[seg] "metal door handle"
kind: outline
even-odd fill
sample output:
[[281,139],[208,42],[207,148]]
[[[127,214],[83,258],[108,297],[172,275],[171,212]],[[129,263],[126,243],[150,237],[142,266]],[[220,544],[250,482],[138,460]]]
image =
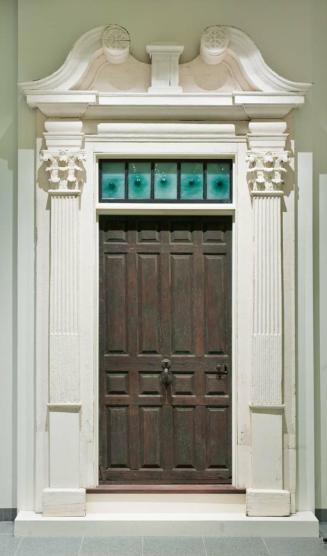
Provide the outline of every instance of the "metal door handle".
[[168,359],[163,359],[161,362],[162,371],[161,374],[161,381],[163,385],[167,388],[172,382],[173,378],[172,379],[172,374],[170,370],[171,366],[171,361]]
[[228,373],[228,369],[227,365],[225,365],[217,364],[216,368],[217,372],[217,376],[220,380],[225,374],[226,376]]

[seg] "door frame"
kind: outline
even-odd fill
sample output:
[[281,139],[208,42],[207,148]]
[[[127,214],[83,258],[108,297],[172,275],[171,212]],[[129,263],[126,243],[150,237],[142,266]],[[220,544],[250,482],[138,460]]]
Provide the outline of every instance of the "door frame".
[[[98,307],[99,299],[99,214],[123,215],[133,214],[148,215],[162,214],[195,215],[230,215],[232,219],[232,367],[232,451],[232,486],[237,489],[244,489],[249,482],[250,460],[250,446],[241,445],[238,441],[240,429],[246,428],[243,423],[248,420],[248,400],[245,398],[245,407],[239,412],[238,395],[238,339],[237,312],[239,293],[238,269],[239,259],[237,247],[238,241],[238,229],[239,189],[242,188],[248,197],[246,178],[246,136],[234,136],[228,140],[218,136],[214,142],[201,141],[167,143],[164,139],[154,142],[147,137],[144,131],[134,138],[133,143],[123,141],[114,143],[109,139],[90,136],[86,136],[85,144],[87,165],[86,170],[90,181],[85,184],[81,202],[81,218],[83,219],[84,208],[88,213],[88,220],[92,219],[93,250],[96,255],[94,259],[93,288],[94,296],[92,314],[96,316],[93,328],[94,347],[93,362],[93,395],[97,403],[93,404],[93,424],[92,439],[93,451],[92,480],[89,473],[85,483],[92,488],[99,485],[98,467],[99,455],[99,409],[98,405],[99,355],[98,349],[99,331]],[[98,203],[98,192],[99,160],[106,158],[145,158],[145,153],[148,158],[201,158],[211,159],[218,158],[231,158],[233,171],[233,204],[179,203],[113,203]],[[89,197],[92,191],[92,209]],[[82,226],[85,232],[87,227]]]
[[[38,240],[36,250],[36,407],[35,461],[39,471],[35,478],[33,509],[41,513],[43,509],[43,494],[50,483],[50,463],[64,472],[61,455],[50,452],[49,414],[65,414],[72,424],[73,430],[69,431],[63,426],[60,433],[68,440],[73,435],[79,457],[71,467],[71,477],[79,487],[77,494],[85,499],[85,489],[98,487],[98,265],[98,214],[140,214],[231,215],[233,220],[232,295],[232,363],[233,367],[232,386],[232,485],[239,489],[249,488],[252,482],[251,417],[252,335],[253,303],[253,240],[252,203],[247,176],[248,133],[245,124],[229,125],[214,123],[177,123],[184,132],[173,136],[165,123],[157,123],[155,138],[153,134],[153,123],[142,122],[138,126],[125,124],[120,132],[110,133],[94,122],[88,122],[83,140],[84,169],[78,199],[79,254],[77,260],[79,282],[78,287],[79,345],[78,403],[68,401],[60,406],[49,406],[49,374],[43,371],[49,367],[49,295],[51,246],[49,241],[50,231],[49,189],[46,174],[40,170],[36,198]],[[98,202],[98,159],[115,158],[216,158],[233,159],[233,204],[198,204],[158,203],[154,205],[142,203],[104,204]],[[290,467],[290,477],[294,476],[294,459],[289,458],[286,450],[284,464]],[[284,247],[284,258],[292,258],[292,242]],[[43,135],[44,121],[39,121],[39,138]],[[288,312],[292,307],[292,298],[286,300]],[[290,350],[287,358],[293,358]]]
[[[232,289],[233,283],[233,233],[234,219],[232,215],[220,215],[219,213],[218,218],[227,218],[230,226],[231,238],[227,243],[228,246],[226,250],[228,262],[228,277],[230,294],[228,303],[229,309],[228,308],[230,326],[228,328],[230,351],[231,374],[229,380],[229,394],[230,402],[228,407],[229,421],[227,425],[228,436],[229,456],[231,474],[231,478],[230,482],[201,482],[197,483],[180,481],[175,483],[165,482],[154,482],[148,481],[138,483],[125,481],[126,482],[109,483],[102,483],[94,489],[87,489],[87,492],[101,492],[106,493],[110,492],[145,493],[169,492],[198,493],[245,493],[245,489],[237,489],[232,485],[233,475],[233,394],[232,390],[233,382],[233,370],[232,331],[233,321],[232,317],[233,305]],[[98,419],[99,435],[98,440],[101,445],[100,432],[100,398],[103,393],[99,387],[98,392]],[[99,237],[98,254],[100,266],[100,259],[103,254],[103,243],[100,244],[100,235]],[[99,218],[108,216],[114,219],[115,215],[107,214],[98,214],[98,232],[100,228]],[[187,219],[195,219],[194,215],[175,215],[173,217]],[[171,214],[157,215],[162,221],[171,218]],[[128,221],[136,216],[129,213],[122,217]],[[146,214],[142,214],[135,217],[149,217],[153,220],[153,216]],[[103,372],[99,364],[99,380]],[[100,306],[99,304],[98,315],[98,320],[100,324]],[[214,221],[215,216],[210,215],[210,222]],[[99,280],[98,292],[100,292],[100,282]],[[231,166],[233,174],[233,163]]]

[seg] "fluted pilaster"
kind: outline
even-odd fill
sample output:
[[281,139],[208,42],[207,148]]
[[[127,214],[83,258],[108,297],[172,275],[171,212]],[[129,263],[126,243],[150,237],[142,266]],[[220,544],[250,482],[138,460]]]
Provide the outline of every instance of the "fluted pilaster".
[[279,193],[266,193],[254,192],[253,197],[254,256],[254,293],[252,350],[253,354],[252,401],[254,405],[279,405],[283,402],[281,388],[282,382],[282,302],[281,257],[281,197]]
[[252,485],[247,491],[247,514],[254,516],[279,516],[290,515],[290,493],[284,489],[283,468],[283,400],[282,392],[283,370],[282,264],[282,229],[281,206],[288,154],[285,150],[286,136],[286,124],[282,122],[250,122],[249,129],[248,178],[253,210],[253,303],[251,408],[252,448]]
[[79,436],[80,422],[79,412],[81,408],[80,398],[79,321],[79,206],[83,176],[82,123],[75,122],[46,122],[45,140],[47,148],[41,153],[50,186],[49,192],[50,202],[50,265],[49,366],[49,485],[43,492],[43,514],[50,516],[80,516],[85,514],[85,489],[80,488],[80,440]]
[[78,402],[80,398],[79,389],[79,325],[78,310],[79,280],[78,271],[79,249],[78,239],[79,233],[79,190],[70,191],[51,191],[51,257],[50,280],[50,397],[50,403],[57,403]]

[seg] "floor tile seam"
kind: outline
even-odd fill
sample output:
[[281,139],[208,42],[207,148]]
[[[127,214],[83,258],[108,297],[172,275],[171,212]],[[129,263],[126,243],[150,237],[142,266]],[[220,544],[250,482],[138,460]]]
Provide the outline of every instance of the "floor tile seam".
[[272,556],[268,546],[264,537],[261,537],[261,539],[266,549],[269,556]]
[[141,536],[141,556],[144,556],[144,536]]

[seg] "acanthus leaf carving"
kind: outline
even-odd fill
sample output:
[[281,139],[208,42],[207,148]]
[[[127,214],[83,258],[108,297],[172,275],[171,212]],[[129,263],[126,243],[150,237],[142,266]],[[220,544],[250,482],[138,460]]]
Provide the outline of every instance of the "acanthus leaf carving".
[[282,192],[287,170],[285,166],[290,160],[288,151],[268,151],[264,152],[254,151],[248,151],[247,162],[248,165],[247,174],[249,184],[253,192],[258,192],[262,191],[271,192]]
[[45,167],[45,170],[48,174],[48,180],[51,186],[55,187],[59,190],[78,190],[83,180],[84,168],[83,163],[86,159],[84,150],[76,151],[71,151],[68,149],[63,149],[56,152],[48,150],[41,150],[41,161],[47,163],[47,162],[51,163]]

